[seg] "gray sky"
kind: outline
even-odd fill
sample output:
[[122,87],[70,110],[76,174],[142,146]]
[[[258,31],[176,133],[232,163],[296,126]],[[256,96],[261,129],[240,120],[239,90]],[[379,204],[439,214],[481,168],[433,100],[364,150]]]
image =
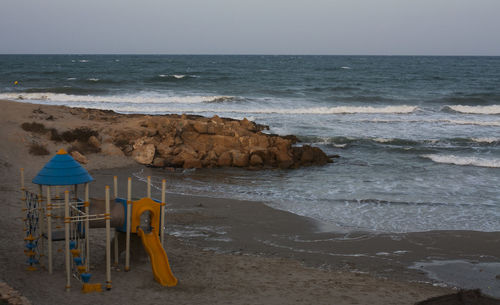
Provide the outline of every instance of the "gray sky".
[[340,54],[421,55],[500,55],[500,0],[247,0],[87,0],[83,1],[67,0],[0,0],[0,53],[144,53],[167,54]]

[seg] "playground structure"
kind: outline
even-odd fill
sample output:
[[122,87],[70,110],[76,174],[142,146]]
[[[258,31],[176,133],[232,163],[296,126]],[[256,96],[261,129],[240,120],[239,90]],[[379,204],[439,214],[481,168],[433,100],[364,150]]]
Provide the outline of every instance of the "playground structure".
[[[89,184],[93,179],[86,170],[65,151],[61,149],[44,167],[32,181],[38,188],[38,194],[26,190],[24,182],[24,170],[21,168],[21,188],[24,202],[23,215],[25,226],[25,253],[28,258],[28,270],[32,271],[37,270],[37,266],[43,266],[42,261],[46,257],[48,273],[53,274],[53,256],[54,242],[64,241],[64,249],[66,280],[66,290],[70,290],[72,276],[83,283],[82,292],[103,291],[100,283],[91,284],[90,261],[90,228],[105,228],[106,236],[106,282],[104,286],[108,291],[112,288],[111,275],[111,226],[115,227],[114,246],[114,264],[118,265],[119,258],[118,235],[120,231],[126,234],[125,249],[125,271],[130,271],[130,234],[136,234],[141,238],[144,248],[149,255],[155,280],[164,286],[174,286],[178,283],[171,270],[164,247],[165,201],[166,181],[162,180],[162,193],[161,202],[151,199],[151,178],[147,178],[147,197],[132,202],[131,177],[128,178],[127,199],[117,197],[118,178],[114,175],[114,195],[113,206],[111,202],[109,185],[105,187],[105,200],[89,199]],[[83,185],[84,193],[83,200],[78,197],[78,185]],[[59,197],[62,188],[65,196]]]

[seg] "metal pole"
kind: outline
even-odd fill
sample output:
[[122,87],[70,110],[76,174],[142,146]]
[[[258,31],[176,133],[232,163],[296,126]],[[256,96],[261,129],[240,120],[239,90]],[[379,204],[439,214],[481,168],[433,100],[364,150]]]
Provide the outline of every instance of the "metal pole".
[[[118,237],[118,233],[116,229],[115,228],[114,239],[114,265],[117,266],[118,266],[119,260],[119,252]],[[118,198],[118,185],[117,176],[115,176],[113,177],[114,187],[113,189],[114,193],[114,197],[115,199]]]
[[111,217],[110,210],[110,197],[109,186],[106,186],[105,191],[106,200],[105,205],[105,210],[106,232],[106,289],[109,290],[111,289],[111,247],[110,224]]
[[49,274],[52,274],[53,270],[52,245],[52,233],[51,218],[52,214],[51,193],[51,187],[47,185],[47,209],[46,207],[47,212],[46,217],[47,215],[47,228],[48,250],[48,268]]
[[160,221],[161,225],[160,232],[160,238],[162,247],[164,247],[164,243],[165,223],[165,199],[166,185],[166,181],[164,178],[162,181],[162,186],[161,205],[161,217]]
[[65,191],[65,217],[64,221],[65,225],[65,254],[66,276],[66,291],[69,291],[71,287],[71,277],[70,254],[70,224],[71,220],[69,210],[69,191]]
[[131,196],[131,177],[128,178],[127,195],[127,205],[126,226],[126,243],[125,264],[125,271],[129,271],[130,269],[130,242],[131,220],[131,203],[132,205]]
[[86,252],[85,259],[86,268],[86,272],[89,272],[90,268],[90,238],[89,233],[90,235],[89,228],[90,230],[89,219],[89,204],[90,206],[89,199],[89,184],[85,182],[84,206],[84,210],[86,215],[85,222],[85,241],[86,245],[85,248]]
[[151,198],[151,176],[147,176],[147,198]]

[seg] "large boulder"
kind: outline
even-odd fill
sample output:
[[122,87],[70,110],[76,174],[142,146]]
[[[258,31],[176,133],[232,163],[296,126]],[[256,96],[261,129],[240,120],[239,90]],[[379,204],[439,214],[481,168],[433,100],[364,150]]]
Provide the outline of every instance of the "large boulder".
[[231,152],[227,151],[225,151],[220,154],[220,155],[217,162],[217,165],[221,167],[227,167],[232,165],[232,156]]
[[247,153],[242,152],[234,150],[232,152],[231,150],[232,160],[232,165],[236,167],[247,167],[249,164],[249,154]]
[[155,148],[154,144],[144,144],[136,147],[134,150],[132,154],[133,157],[138,163],[142,164],[147,165],[151,164],[154,158],[155,154]]
[[82,164],[86,164],[88,163],[88,159],[83,155],[77,151],[72,151],[70,154],[76,161]]

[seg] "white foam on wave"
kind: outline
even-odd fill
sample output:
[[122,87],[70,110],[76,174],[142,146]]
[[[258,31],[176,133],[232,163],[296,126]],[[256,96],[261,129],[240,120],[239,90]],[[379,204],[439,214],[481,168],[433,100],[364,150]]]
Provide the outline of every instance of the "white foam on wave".
[[99,81],[99,78],[91,78],[87,79],[88,81],[97,82]]
[[76,78],[72,77],[70,77],[65,80],[73,81],[71,80],[76,80]]
[[425,154],[427,155],[421,155],[421,157],[430,159],[436,163],[451,164],[465,166],[490,167],[491,168],[500,168],[500,159],[490,159],[475,157],[463,157],[452,155]]
[[373,141],[380,143],[387,143],[393,141],[393,139],[381,138],[374,138]]
[[[133,106],[125,106],[128,104],[170,104],[174,103],[179,104],[198,104],[215,102],[219,102],[236,98],[231,96],[204,96],[200,95],[184,96],[177,96],[150,94],[124,95],[111,95],[107,96],[87,95],[72,95],[60,93],[54,93],[43,92],[39,93],[0,93],[0,99],[44,101],[52,101],[60,105],[66,103],[70,106],[74,102],[85,103],[92,103],[91,107],[99,107],[98,103],[107,104],[116,104],[113,109],[140,113],[146,110],[144,106],[137,107]],[[164,107],[164,109],[151,109],[151,111],[168,111],[169,107]],[[134,110],[125,110],[125,108],[129,108]],[[184,111],[190,111],[188,108]]]
[[348,70],[353,69],[351,67],[347,66],[342,66],[341,69],[345,69]]
[[81,60],[77,60],[81,63],[86,63],[90,61],[88,60],[85,59]]
[[500,105],[480,106],[476,106],[456,105],[453,105],[449,106],[445,106],[448,108],[456,112],[468,114],[484,114],[493,115],[500,114]]
[[193,78],[197,78],[200,76],[193,75],[175,74],[169,75],[171,74],[159,74],[158,76],[162,78],[167,78],[171,77],[177,79],[183,79],[187,77]]
[[500,142],[500,138],[486,137],[482,138],[472,138],[470,139],[474,142],[481,143],[487,143],[491,144],[493,143]]
[[276,108],[269,108],[257,109],[241,110],[250,113],[266,113],[289,114],[355,114],[359,113],[366,114],[400,114],[411,113],[419,109],[415,106],[400,105],[402,106],[388,106],[382,107],[360,106],[353,106],[321,107],[301,108],[290,109]]
[[[86,107],[84,103],[92,103],[88,107],[96,107],[104,109],[112,109],[118,111],[141,113],[145,111],[149,113],[178,112],[200,113],[213,111],[215,109],[201,108],[184,108],[168,106],[174,104],[202,104],[215,103],[219,104],[239,98],[232,96],[207,96],[199,95],[181,96],[167,95],[159,93],[145,93],[125,95],[72,95],[60,93],[54,93],[42,92],[40,93],[0,93],[0,98],[5,99],[18,100],[16,99],[38,101],[36,100],[52,101],[60,105],[67,103],[70,106],[76,102],[83,103],[82,107]],[[241,108],[223,109],[223,112],[229,113],[260,114],[282,114],[286,115],[303,114],[385,114],[411,113],[417,110],[419,107],[402,105],[403,106],[370,107],[351,107],[347,106],[329,107],[295,108],[296,109],[276,108]],[[152,104],[159,105],[148,109],[145,108],[144,104]],[[143,104],[142,106],[134,106],[137,104]],[[160,104],[166,104],[162,108]],[[98,79],[90,79],[89,80],[95,81]],[[108,104],[116,104],[112,106]]]

